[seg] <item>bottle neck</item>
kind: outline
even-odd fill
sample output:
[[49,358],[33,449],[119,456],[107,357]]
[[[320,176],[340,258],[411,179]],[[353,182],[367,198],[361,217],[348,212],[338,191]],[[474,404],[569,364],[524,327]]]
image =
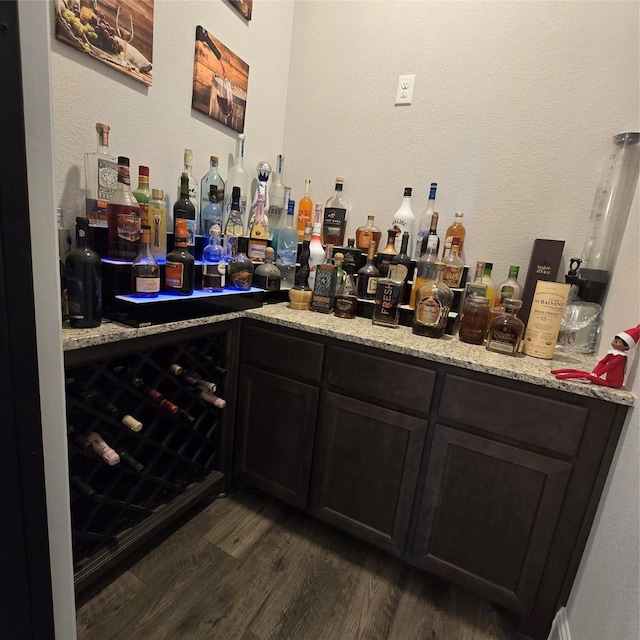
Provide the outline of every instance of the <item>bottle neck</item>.
[[236,161],[235,163],[237,167],[243,167],[244,155],[244,138],[239,137],[237,141],[236,156]]
[[182,199],[189,199],[189,181],[188,176],[183,173],[181,177],[181,184],[180,193]]
[[118,165],[118,183],[117,188],[126,190],[130,190],[130,170],[128,165],[120,164],[122,165]]
[[435,212],[434,212],[431,217],[430,227],[429,232],[431,234],[436,234],[437,232],[437,227],[439,218],[439,214]]
[[97,128],[97,153],[100,155],[109,155],[109,127],[102,126]]

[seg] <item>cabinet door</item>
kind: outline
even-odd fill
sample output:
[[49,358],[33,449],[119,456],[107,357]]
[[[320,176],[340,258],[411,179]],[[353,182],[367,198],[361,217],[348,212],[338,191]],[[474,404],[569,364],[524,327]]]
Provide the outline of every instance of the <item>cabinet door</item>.
[[439,425],[435,430],[428,463],[426,479],[411,556],[414,563],[461,586],[522,615],[530,614],[541,578],[553,533],[556,527],[572,468],[571,464]]
[[314,387],[245,365],[240,368],[238,399],[237,443],[236,452],[236,476],[292,505],[306,508],[319,390]]
[[327,393],[323,415],[317,433],[310,502],[310,511],[319,517],[397,555],[403,554],[408,529],[411,508],[423,446],[427,423],[422,420],[332,393]]

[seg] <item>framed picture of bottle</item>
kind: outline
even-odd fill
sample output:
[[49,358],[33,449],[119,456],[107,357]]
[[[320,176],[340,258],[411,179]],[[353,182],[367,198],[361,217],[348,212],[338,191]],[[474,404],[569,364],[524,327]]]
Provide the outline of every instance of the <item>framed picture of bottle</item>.
[[192,108],[203,113],[240,133],[244,131],[249,71],[249,65],[247,64],[203,27],[198,25],[196,29],[193,82]]
[[79,50],[117,70],[147,85],[152,85],[152,67],[154,0],[102,0],[98,3],[86,0],[55,0],[55,34],[57,39]]

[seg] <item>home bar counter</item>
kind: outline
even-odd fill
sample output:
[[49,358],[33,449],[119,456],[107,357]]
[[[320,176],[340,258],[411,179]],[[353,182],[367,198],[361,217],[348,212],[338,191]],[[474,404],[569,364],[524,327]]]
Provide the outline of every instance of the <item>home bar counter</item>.
[[[84,587],[196,501],[244,484],[254,486],[499,606],[522,637],[546,640],[556,611],[567,602],[626,415],[635,398],[630,392],[572,381],[557,381],[549,372],[554,367],[594,368],[595,357],[558,355],[552,360],[499,355],[449,336],[433,339],[413,335],[409,327],[378,328],[365,318],[344,320],[328,314],[290,310],[286,302],[249,310],[134,329],[106,321],[99,329],[63,330],[66,372],[108,391],[112,402],[142,419],[143,430],[133,434],[71,398],[71,412],[90,413],[96,425],[144,464],[144,471],[85,465],[84,456],[70,450],[73,476],[86,472],[102,500],[103,517],[89,520],[87,513],[92,498],[72,492],[77,589]],[[223,410],[209,406],[165,372],[168,362],[177,360],[203,378],[214,380],[227,403]],[[192,425],[163,412],[154,401],[118,381],[113,373],[123,363],[191,415]],[[108,522],[109,498],[121,500],[124,495],[136,498],[115,514],[123,523],[101,542],[92,541],[95,521]]]

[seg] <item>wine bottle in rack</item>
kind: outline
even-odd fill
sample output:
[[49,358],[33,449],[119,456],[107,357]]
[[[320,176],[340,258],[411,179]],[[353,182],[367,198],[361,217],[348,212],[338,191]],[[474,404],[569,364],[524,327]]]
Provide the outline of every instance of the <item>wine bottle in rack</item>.
[[216,407],[221,409],[226,406],[226,400],[220,397],[213,393],[206,391],[201,391],[200,398]]
[[74,434],[76,442],[84,452],[91,450],[107,464],[112,467],[120,462],[120,457],[116,451],[104,441],[101,435],[95,432],[91,432],[85,436],[77,433]]
[[128,381],[135,389],[139,390],[170,413],[176,415],[180,409],[177,405],[165,398],[163,394],[149,385],[141,378],[132,374],[131,368],[127,366],[117,366],[112,368],[112,372],[122,378]]
[[128,452],[122,450],[118,452],[120,457],[121,461],[131,468],[134,472],[141,473],[144,469],[144,465],[131,456]]
[[71,486],[79,492],[83,497],[88,498],[94,498],[97,494],[96,490],[78,476],[73,474],[70,479]]
[[117,420],[130,429],[135,432],[142,430],[142,423],[134,417],[126,413],[112,403],[97,390],[93,388],[89,389],[83,387],[78,384],[72,379],[67,381],[66,389],[75,397],[88,406],[95,408],[107,414]]
[[207,392],[211,394],[215,394],[217,390],[217,386],[215,383],[204,380],[202,378],[197,372],[189,373],[179,364],[174,363],[169,366],[169,370],[172,374],[186,382],[192,388]]

